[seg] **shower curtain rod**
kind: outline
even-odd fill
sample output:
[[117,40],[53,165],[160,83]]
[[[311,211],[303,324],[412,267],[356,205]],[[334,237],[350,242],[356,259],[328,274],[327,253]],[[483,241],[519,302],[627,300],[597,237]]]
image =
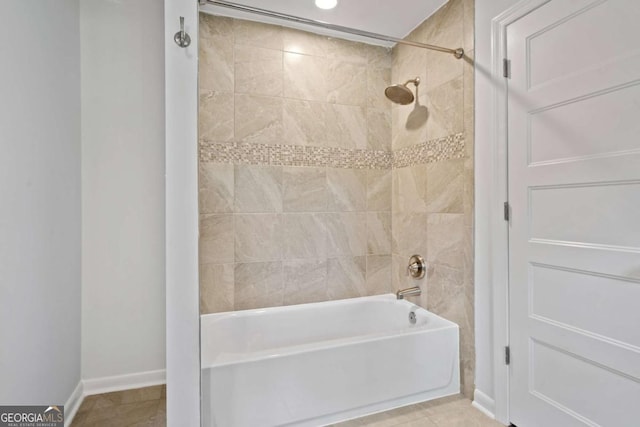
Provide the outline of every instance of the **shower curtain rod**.
[[460,59],[464,54],[463,48],[451,49],[433,45],[410,41],[398,38],[360,30],[310,19],[295,16],[231,2],[224,0],[200,0],[201,5],[208,4],[227,8],[239,11],[275,18],[288,21],[322,28],[335,31],[347,33],[354,35],[411,46],[453,54],[456,58]]

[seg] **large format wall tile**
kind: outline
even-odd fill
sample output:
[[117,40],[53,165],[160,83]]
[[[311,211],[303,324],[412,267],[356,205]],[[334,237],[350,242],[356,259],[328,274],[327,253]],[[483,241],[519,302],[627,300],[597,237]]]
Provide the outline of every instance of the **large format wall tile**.
[[315,258],[322,258],[327,256],[325,223],[324,214],[316,213],[305,213],[293,214],[283,214],[283,229],[281,237],[283,246],[283,258],[287,260]]
[[260,95],[277,96],[282,96],[283,90],[283,54],[281,50],[268,49],[242,45],[236,45],[234,54],[235,72],[235,93],[248,93]]
[[199,59],[199,74],[204,76],[200,84],[200,90],[205,91],[220,91],[233,92],[234,81],[233,64],[233,46],[228,38],[218,37],[212,37],[205,42],[201,44]]
[[440,313],[450,310],[448,306],[457,298],[464,298],[463,279],[463,270],[439,264],[432,264],[429,269],[427,283],[429,299],[427,308],[435,312]]
[[283,177],[283,208],[284,212],[324,212],[327,207],[327,191],[326,168],[292,167],[285,167]]
[[284,52],[284,97],[291,98],[325,102],[327,95],[327,84],[326,80],[327,72],[326,58],[298,54],[289,52]]
[[463,117],[463,124],[465,132],[466,141],[465,145],[467,158],[472,160],[474,155],[474,123],[475,117],[474,104],[475,100],[474,87],[474,61],[475,51],[468,51],[465,55],[465,61],[463,73],[463,100],[464,104]]
[[463,47],[463,42],[464,8],[461,0],[453,0],[448,2],[433,15],[431,21],[430,25],[420,25],[414,32],[417,38],[437,45],[457,47]]
[[448,161],[438,162],[427,165],[426,169],[428,186],[427,187],[426,196],[427,204],[426,208],[428,212],[439,213],[463,213],[463,184],[464,160],[450,160]]
[[226,164],[200,163],[199,168],[199,208],[201,214],[220,213],[232,213],[234,210],[234,166]]
[[281,216],[276,214],[235,214],[235,262],[247,262],[280,260],[282,252],[282,233]]
[[204,43],[212,37],[226,37],[233,38],[233,31],[234,19],[228,17],[218,16],[202,13],[199,14],[199,33],[200,39],[202,39]]
[[291,28],[283,27],[283,50],[287,52],[324,57],[326,56],[328,40],[328,37],[320,35]]
[[233,43],[232,20],[228,18],[216,17],[210,15],[200,14],[199,73],[199,89],[204,92],[209,91],[222,91],[233,92],[234,81],[233,76]]
[[327,94],[327,102],[350,105],[365,106],[367,101],[367,73],[365,65],[354,64],[340,59],[332,59],[328,61]]
[[391,233],[392,231],[391,212],[367,212],[367,254],[372,255],[386,255],[391,254]]
[[[393,49],[392,56],[392,73],[391,75],[393,84],[403,84],[408,81],[416,78],[420,79],[419,89],[423,89],[422,88],[426,78],[427,72],[426,50],[422,49],[416,49],[415,47],[399,44]],[[416,88],[413,83],[407,86],[415,93]]]
[[200,281],[201,285],[200,298],[200,310],[201,314],[221,312],[234,310],[234,271],[233,264],[202,264],[200,267]]
[[392,49],[380,46],[365,45],[365,49],[367,50],[367,62],[368,68],[388,69],[390,70],[392,66],[392,59],[391,50]]
[[474,174],[473,161],[468,158],[465,162],[463,174],[463,210],[465,217],[465,226],[473,227],[474,223],[474,207],[475,199]]
[[393,185],[392,208],[395,213],[423,213],[427,211],[426,203],[427,179],[427,169],[426,165],[416,165],[416,166],[401,168],[393,170]]
[[[212,79],[212,67],[201,67],[201,82],[217,85],[204,91],[201,98],[200,137],[203,144],[235,143],[230,157],[209,159],[231,163],[202,163],[200,175],[201,213],[206,214],[228,213],[214,235],[203,239],[202,261],[234,263],[233,294],[230,299],[235,309],[241,309],[366,295],[367,209],[383,212],[389,217],[391,206],[391,173],[387,170],[347,169],[348,149],[375,149],[382,153],[390,148],[390,104],[378,95],[376,106],[367,103],[376,101],[371,93],[368,69],[381,94],[390,80],[391,53],[389,49],[329,38],[297,30],[223,18],[219,28],[215,24],[216,18],[205,18],[206,46],[216,60],[217,74],[224,72],[223,79]],[[284,145],[293,146],[333,147],[333,151],[318,157],[321,167],[273,166],[275,149]],[[377,228],[371,223],[371,245],[375,252],[385,251],[385,220],[381,218]],[[313,160],[314,153],[284,149],[283,155],[305,156],[305,164]],[[251,144],[267,145],[248,157],[235,154],[237,150],[251,150]],[[252,269],[266,280],[250,280],[248,272]],[[326,157],[340,165],[340,169],[326,167]],[[290,289],[300,288],[285,300],[285,282]],[[228,239],[228,243],[221,248],[213,239]],[[301,276],[306,265],[316,274]],[[329,284],[326,279],[329,272],[336,282]],[[318,291],[308,284],[323,283]],[[302,277],[302,284],[292,283],[295,277]],[[324,225],[327,220],[331,226],[331,236]],[[203,281],[202,286],[209,287],[212,283]]]
[[219,92],[209,91],[207,92],[200,92],[199,99],[199,136],[201,139],[221,142],[233,141],[234,137],[234,94],[230,92]]
[[428,236],[427,214],[423,213],[396,213],[394,212],[392,216],[392,228],[393,232],[392,247],[393,253],[408,256],[416,253],[425,257],[428,248],[427,243],[431,238],[430,229]]
[[366,287],[369,295],[373,295],[384,294],[394,292],[391,279],[391,255],[374,255],[366,257]]
[[434,138],[427,135],[427,124],[430,118],[431,112],[428,107],[426,95],[418,98],[412,105],[406,106],[393,105],[391,110],[392,120],[392,146],[393,150],[397,150],[413,146]]
[[434,139],[461,132],[463,131],[463,79],[460,75],[459,77],[432,89],[427,92],[427,108],[429,112],[426,129],[427,139]]
[[[463,189],[464,193],[463,202],[463,207],[465,215],[465,226],[473,226],[474,200],[474,135],[474,125],[475,121],[474,106],[474,64],[473,66],[474,51],[467,51],[467,56],[472,59],[465,61],[463,80],[464,88],[463,92],[464,104],[464,126],[466,138],[465,146],[466,150],[466,158],[464,164],[464,170]],[[464,0],[467,4],[469,0]]]
[[367,211],[391,211],[392,193],[392,174],[391,170],[367,170]]
[[[404,45],[397,45],[392,54],[393,65],[391,74],[393,84],[403,84],[408,81],[419,78],[421,83],[416,87],[412,82],[406,86],[414,93],[415,100],[412,104],[404,106],[393,104],[392,109],[392,121],[394,125],[392,129],[392,146],[394,150],[412,146],[423,142],[429,139],[427,135],[427,124],[430,114],[426,104],[426,93],[424,84],[427,74],[426,50]],[[410,35],[409,39],[416,39]]]
[[378,150],[391,151],[391,112],[387,109],[381,109],[367,108],[367,134],[368,148],[372,150]]
[[428,230],[427,249],[427,261],[455,268],[464,268],[464,239],[465,231],[463,214],[428,214],[427,225]]
[[391,68],[367,68],[367,106],[369,107],[385,109],[390,112],[391,103],[384,94],[385,89],[391,84]]
[[427,92],[447,82],[459,77],[463,74],[464,60],[460,60],[451,55],[442,55],[442,53],[434,51],[428,51],[426,54],[427,63],[429,64],[428,71],[422,89]]
[[367,138],[367,124],[366,111],[365,107],[347,105],[329,104],[326,111],[327,138],[329,145],[345,148],[358,149],[366,149],[368,145]]
[[284,262],[284,305],[299,304],[325,301],[327,298],[327,259],[317,259],[313,260],[303,260]]
[[327,232],[327,253],[329,257],[344,256],[363,256],[366,252],[366,214],[358,212],[345,212],[341,213],[330,213],[325,215],[325,224]]
[[236,44],[248,45],[273,49],[282,50],[283,44],[283,28],[279,26],[245,20],[233,19],[233,31]]
[[327,286],[328,298],[332,300],[337,299],[353,298],[366,295],[366,257],[340,257],[338,258],[332,258],[328,260],[328,273]]
[[200,218],[200,237],[199,241],[200,253],[200,261],[203,264],[218,263],[232,263],[234,260],[233,248],[234,242],[234,219],[232,215],[203,214]]
[[346,40],[337,38],[329,38],[327,46],[327,57],[333,59],[340,59],[347,62],[355,64],[366,65],[369,59],[369,47],[365,44]]
[[282,137],[282,108],[283,102],[282,98],[258,96],[242,94],[235,94],[235,139],[241,141],[266,144],[271,144],[278,143]]
[[[428,43],[444,46],[461,47],[466,48],[463,44],[463,6],[461,1],[455,0],[448,3],[435,13],[434,18],[435,25],[425,26],[421,28],[417,37]],[[442,55],[441,53],[433,51],[427,51],[426,54],[428,66],[428,72],[425,83],[426,90],[429,90],[455,78],[462,74],[462,67],[465,61],[456,59],[453,55]]]
[[474,33],[475,3],[475,0],[463,0],[464,13],[463,46],[466,52],[474,50],[475,46]]
[[473,310],[473,305],[461,282],[462,272],[456,269],[436,265],[428,283],[429,295],[428,309],[458,324],[460,328],[460,343],[462,387],[465,394],[473,393],[473,375],[475,355],[473,336],[474,327]]
[[283,305],[284,295],[284,283],[282,262],[259,262],[257,263],[240,263],[235,265],[234,308],[236,310],[240,310],[279,306]]
[[366,207],[367,183],[367,172],[363,170],[347,169],[327,168],[328,203],[327,208],[330,211],[364,211]]
[[287,144],[296,145],[313,145],[320,146],[326,143],[327,138],[326,131],[326,104],[321,102],[292,99],[285,98],[283,106],[283,134],[284,140]]
[[237,165],[235,168],[235,204],[234,211],[237,213],[253,213],[282,212],[282,198],[283,168],[278,166],[267,166]]

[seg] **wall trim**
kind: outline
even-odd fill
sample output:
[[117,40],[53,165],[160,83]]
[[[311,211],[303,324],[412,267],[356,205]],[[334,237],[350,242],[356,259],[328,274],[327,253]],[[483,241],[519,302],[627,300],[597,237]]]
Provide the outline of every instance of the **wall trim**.
[[[200,391],[200,329],[198,239],[199,235],[198,186],[198,3],[191,0],[164,0],[165,26],[165,155],[166,163],[165,196],[166,233],[165,237],[166,285],[166,361],[167,395],[167,426],[201,426]],[[173,39],[180,16],[185,18],[185,29],[192,37],[191,45],[185,49],[178,47]]]
[[164,369],[130,374],[90,379],[80,380],[73,392],[65,403],[65,427],[69,427],[84,400],[85,396],[134,389],[165,384],[166,382],[166,372]]
[[83,396],[133,389],[165,384],[166,382],[166,371],[163,369],[122,375],[83,380]]
[[492,419],[495,419],[495,401],[487,395],[481,391],[475,388],[474,395],[474,399],[471,405]]
[[83,396],[84,389],[82,380],[80,380],[76,387],[67,400],[64,405],[65,419],[64,426],[69,427],[82,403],[84,395]]

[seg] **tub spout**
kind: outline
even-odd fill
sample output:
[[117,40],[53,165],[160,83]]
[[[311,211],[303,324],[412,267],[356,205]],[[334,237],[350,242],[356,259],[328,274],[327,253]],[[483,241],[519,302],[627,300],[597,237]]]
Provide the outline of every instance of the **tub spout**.
[[421,290],[420,288],[416,286],[417,287],[406,288],[408,289],[397,290],[396,295],[397,299],[404,299],[404,297],[409,296],[417,296],[421,295]]

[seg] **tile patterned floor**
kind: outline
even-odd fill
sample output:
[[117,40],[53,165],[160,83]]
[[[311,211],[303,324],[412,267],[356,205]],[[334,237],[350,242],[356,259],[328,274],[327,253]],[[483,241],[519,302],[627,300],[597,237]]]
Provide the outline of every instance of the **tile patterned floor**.
[[[140,427],[144,426],[155,427],[166,427],[166,386],[154,386],[139,389],[88,396],[84,400],[70,427]],[[502,425],[489,418],[471,406],[471,402],[460,395],[405,407],[337,424],[333,427],[502,427]]]
[[362,427],[366,426],[373,427],[505,427],[471,406],[471,401],[460,395],[450,397],[404,407],[338,424],[334,427]]
[[83,402],[72,422],[71,427],[140,427],[144,426],[153,427],[166,427],[166,386],[160,385],[151,387],[94,395],[85,397]]

